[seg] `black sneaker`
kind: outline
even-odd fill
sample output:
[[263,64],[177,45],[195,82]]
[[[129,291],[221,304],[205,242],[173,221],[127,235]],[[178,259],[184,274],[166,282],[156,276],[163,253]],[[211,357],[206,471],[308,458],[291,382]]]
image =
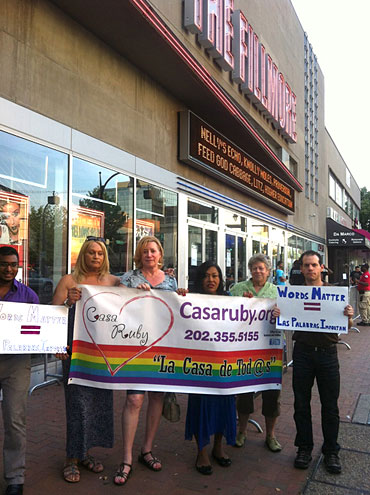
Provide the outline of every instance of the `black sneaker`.
[[337,474],[341,473],[341,465],[340,460],[337,454],[335,453],[330,453],[332,454],[328,454],[324,455],[324,463],[325,467],[328,472],[333,474]]
[[299,448],[294,463],[294,467],[295,467],[299,469],[307,469],[312,459],[311,452],[310,450]]

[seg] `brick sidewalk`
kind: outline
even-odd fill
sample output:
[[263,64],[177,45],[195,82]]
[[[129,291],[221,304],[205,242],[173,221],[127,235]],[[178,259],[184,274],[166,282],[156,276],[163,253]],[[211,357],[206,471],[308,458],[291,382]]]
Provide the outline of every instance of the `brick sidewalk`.
[[[196,447],[194,442],[184,441],[184,422],[186,411],[187,395],[179,395],[183,417],[179,423],[171,424],[163,420],[158,431],[155,452],[163,461],[163,470],[158,473],[152,472],[136,462],[140,447],[140,440],[143,436],[143,421],[141,417],[134,450],[133,476],[125,487],[116,487],[111,480],[114,470],[121,461],[121,442],[120,413],[124,396],[124,392],[115,392],[115,421],[116,441],[112,450],[93,449],[94,453],[102,460],[106,468],[102,474],[96,475],[81,468],[81,482],[76,484],[68,484],[62,479],[61,472],[64,460],[65,432],[64,398],[62,386],[54,385],[35,391],[29,400],[28,421],[27,475],[24,495],[40,495],[66,493],[73,495],[82,494],[87,495],[117,493],[155,495],[166,493],[178,495],[204,494],[251,495],[279,494],[286,495],[298,495],[304,488],[310,472],[294,469],[293,464],[296,449],[293,444],[295,433],[293,418],[293,396],[291,388],[291,369],[283,378],[282,413],[277,424],[277,436],[283,447],[283,452],[276,454],[269,452],[264,446],[264,435],[257,432],[253,426],[249,425],[247,445],[241,449],[226,447],[233,461],[232,467],[225,469],[216,465],[212,476],[201,476],[194,468]],[[370,353],[370,328],[364,326],[359,334],[353,332],[342,338],[352,346],[350,351],[343,345],[338,346],[342,378],[340,404],[341,421],[349,422],[353,414],[360,394],[369,393],[370,371],[368,360]],[[321,443],[320,404],[316,387],[313,391],[312,409],[315,439],[314,458],[319,459]],[[263,425],[263,419],[260,414],[260,399],[257,398],[255,419]],[[342,470],[348,474],[348,466],[344,465]]]

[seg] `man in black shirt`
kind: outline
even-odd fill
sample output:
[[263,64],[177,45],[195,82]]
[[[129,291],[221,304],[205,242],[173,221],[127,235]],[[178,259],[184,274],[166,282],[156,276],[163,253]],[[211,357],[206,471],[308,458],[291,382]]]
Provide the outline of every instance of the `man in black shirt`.
[[292,285],[304,285],[304,278],[300,268],[301,264],[300,259],[298,259],[294,261],[294,262],[289,275],[289,284]]
[[357,285],[362,273],[361,272],[360,266],[355,266],[355,270],[351,272],[350,277],[350,281],[353,286]]
[[[295,342],[293,353],[293,380],[294,402],[294,417],[297,432],[295,440],[295,444],[299,449],[293,466],[300,469],[307,469],[312,459],[311,454],[313,447],[312,423],[310,401],[311,403],[311,392],[315,377],[319,391],[322,410],[322,428],[324,439],[322,450],[324,457],[324,464],[328,472],[336,474],[341,473],[341,466],[338,454],[340,447],[337,441],[339,426],[339,415],[338,402],[340,382],[339,367],[337,352],[338,335],[331,333],[297,331],[292,335]],[[307,286],[316,286],[329,285],[322,281],[321,274],[323,267],[321,255],[314,251],[307,251],[301,255],[301,270]],[[353,308],[348,304],[344,309],[344,314],[349,318],[349,328],[352,324]]]

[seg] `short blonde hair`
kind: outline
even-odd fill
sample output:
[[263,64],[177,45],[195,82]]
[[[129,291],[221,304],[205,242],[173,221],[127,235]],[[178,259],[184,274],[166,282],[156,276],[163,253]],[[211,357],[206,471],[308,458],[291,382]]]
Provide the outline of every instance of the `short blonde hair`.
[[152,236],[143,236],[145,237],[141,238],[136,247],[134,258],[136,268],[141,269],[143,265],[141,260],[144,248],[146,247],[148,243],[152,242],[156,243],[157,246],[160,252],[160,259],[158,264],[161,269],[163,265],[164,250],[160,242],[156,237]]
[[103,262],[100,268],[98,278],[100,279],[109,274],[110,269],[108,255],[106,247],[104,243],[100,241],[96,240],[86,240],[83,244],[78,255],[75,267],[74,266],[73,277],[79,284],[85,276],[89,273],[86,263],[85,259],[85,255],[90,246],[95,243],[99,245],[99,246],[103,252],[104,256]]

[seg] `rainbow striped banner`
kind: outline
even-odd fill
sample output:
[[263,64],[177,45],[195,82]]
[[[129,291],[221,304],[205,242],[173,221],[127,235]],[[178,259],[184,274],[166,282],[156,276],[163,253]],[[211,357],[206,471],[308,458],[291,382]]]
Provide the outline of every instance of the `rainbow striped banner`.
[[281,388],[283,336],[275,327],[275,319],[272,315],[274,299],[244,298],[190,294],[184,297],[165,291],[142,291],[123,287],[113,288],[82,286],[82,297],[76,308],[75,332],[69,383],[102,388],[184,392],[195,393],[228,394]]

